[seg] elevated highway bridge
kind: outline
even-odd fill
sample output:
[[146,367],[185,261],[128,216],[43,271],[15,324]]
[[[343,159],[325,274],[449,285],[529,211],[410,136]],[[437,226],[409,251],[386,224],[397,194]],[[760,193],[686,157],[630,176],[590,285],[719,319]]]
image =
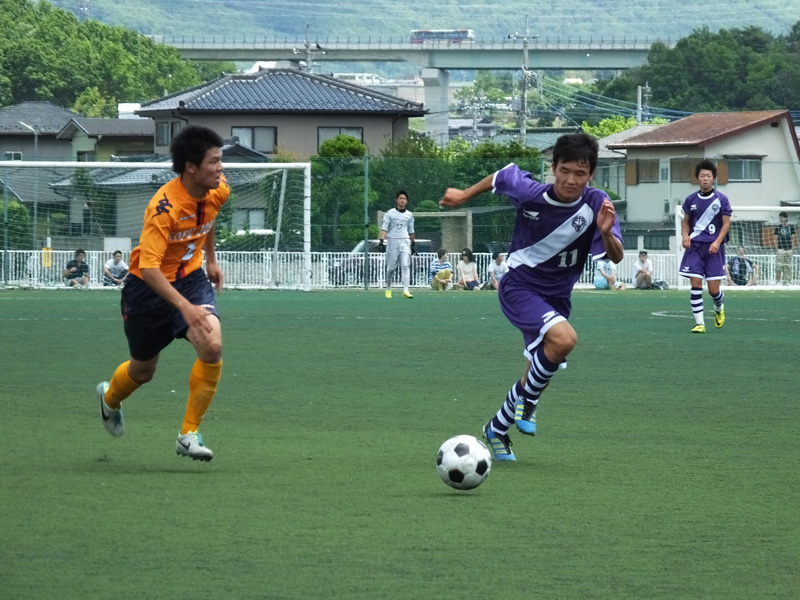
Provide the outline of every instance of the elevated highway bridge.
[[485,38],[463,43],[434,42],[412,43],[406,39],[354,37],[342,38],[320,38],[310,41],[300,38],[269,39],[152,35],[153,41],[174,47],[187,59],[207,61],[298,61],[303,59],[310,45],[314,62],[407,62],[427,68],[454,70],[517,70],[523,66],[523,55],[527,50],[528,68],[534,70],[616,70],[636,67],[645,63],[651,46],[658,40],[672,48],[675,41],[640,38],[624,38],[532,39]]
[[321,63],[326,62],[407,62],[421,67],[424,86],[424,104],[428,112],[425,128],[438,143],[446,143],[448,132],[449,70],[517,70],[525,66],[530,70],[618,70],[636,67],[645,63],[652,44],[659,41],[672,48],[676,42],[669,40],[606,37],[569,39],[529,38],[483,38],[468,42],[428,41],[413,44],[408,38],[385,38],[362,36],[316,38],[274,39],[179,36],[175,37],[152,35],[153,42],[175,47],[185,59],[204,61],[280,61]]

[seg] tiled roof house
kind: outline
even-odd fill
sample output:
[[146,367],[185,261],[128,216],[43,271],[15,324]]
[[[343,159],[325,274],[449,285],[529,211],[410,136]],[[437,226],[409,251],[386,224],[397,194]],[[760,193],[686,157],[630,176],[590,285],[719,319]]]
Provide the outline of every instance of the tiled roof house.
[[75,117],[68,121],[57,134],[57,139],[71,140],[73,151],[73,160],[108,161],[112,156],[121,157],[152,154],[154,147],[154,125],[151,119],[116,119]]
[[0,109],[0,157],[9,160],[33,160],[38,159],[61,160],[70,160],[72,156],[71,146],[68,141],[57,140],[57,136],[66,122],[80,115],[45,101],[28,101]]
[[374,155],[388,144],[408,134],[408,119],[425,115],[422,104],[402,99],[322,75],[311,74],[292,69],[269,69],[250,74],[228,75],[208,83],[142,104],[137,114],[155,120],[155,152],[167,154],[170,140],[185,123],[208,126],[225,138],[237,137],[240,143],[267,154],[281,151],[303,158],[316,154],[321,143],[341,133],[353,136],[365,143]]
[[625,177],[628,221],[669,221],[676,205],[698,188],[693,169],[698,161],[705,158],[715,161],[718,169],[717,187],[730,198],[733,205],[785,205],[800,202],[800,147],[789,110],[721,113],[698,113],[608,145],[610,150],[624,150],[627,154]]

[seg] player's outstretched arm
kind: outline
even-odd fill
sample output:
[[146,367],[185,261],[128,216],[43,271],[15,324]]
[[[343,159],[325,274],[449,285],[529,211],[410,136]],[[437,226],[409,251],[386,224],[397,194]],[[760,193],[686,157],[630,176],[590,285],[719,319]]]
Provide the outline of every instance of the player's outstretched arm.
[[491,190],[494,174],[491,174],[472,186],[464,190],[456,188],[448,188],[445,192],[440,202],[440,206],[447,207],[456,207],[463,204],[475,196]]

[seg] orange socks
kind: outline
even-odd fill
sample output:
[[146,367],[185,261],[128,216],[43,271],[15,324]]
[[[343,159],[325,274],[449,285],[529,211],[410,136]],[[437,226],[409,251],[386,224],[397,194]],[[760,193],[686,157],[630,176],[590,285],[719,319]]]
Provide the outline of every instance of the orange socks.
[[120,403],[131,395],[140,385],[131,379],[128,373],[128,368],[131,361],[126,361],[117,367],[111,380],[107,391],[105,395],[105,402],[109,408],[116,410],[120,409]]
[[193,366],[189,380],[189,396],[181,432],[182,436],[192,430],[196,432],[203,417],[214,397],[221,374],[222,360],[215,364],[207,364],[197,359]]

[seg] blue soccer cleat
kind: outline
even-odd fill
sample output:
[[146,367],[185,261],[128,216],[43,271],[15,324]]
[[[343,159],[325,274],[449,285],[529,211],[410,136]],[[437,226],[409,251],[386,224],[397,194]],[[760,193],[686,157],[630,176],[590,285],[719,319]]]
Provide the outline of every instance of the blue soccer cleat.
[[536,412],[537,405],[520,399],[516,402],[515,409],[515,423],[519,431],[524,434],[534,436],[536,432]]
[[516,458],[510,448],[512,444],[511,440],[507,434],[499,434],[493,431],[490,426],[490,421],[483,426],[483,437],[488,443],[489,447],[492,451],[493,459],[499,461],[516,461]]

